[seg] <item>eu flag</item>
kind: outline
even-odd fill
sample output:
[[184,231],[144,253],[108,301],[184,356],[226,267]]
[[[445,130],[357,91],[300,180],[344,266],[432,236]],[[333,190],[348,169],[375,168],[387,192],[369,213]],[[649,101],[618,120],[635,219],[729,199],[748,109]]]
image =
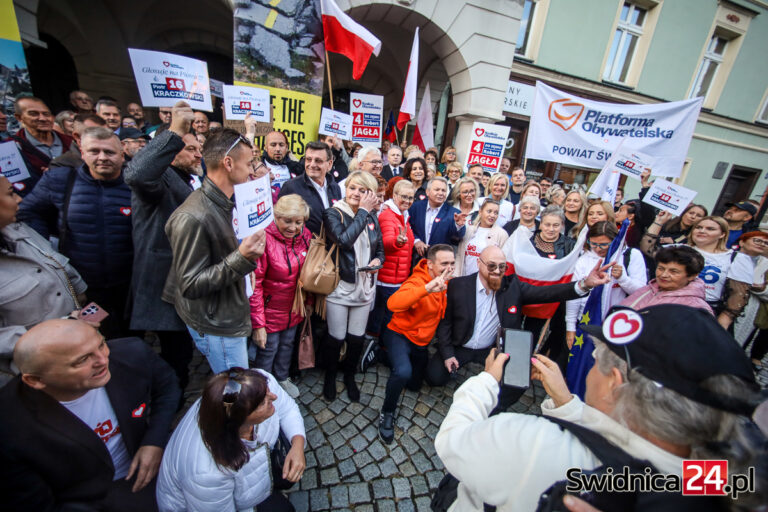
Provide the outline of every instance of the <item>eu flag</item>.
[[[604,295],[604,289],[607,285],[601,285],[592,289],[585,305],[584,310],[577,324],[575,340],[569,354],[566,375],[566,379],[569,390],[584,401],[586,377],[594,363],[592,355],[595,346],[588,334],[583,330],[582,325],[602,325],[602,313],[603,299],[608,300]],[[617,261],[624,251],[626,232],[630,222],[625,219],[618,234],[611,243],[605,258],[605,262]]]

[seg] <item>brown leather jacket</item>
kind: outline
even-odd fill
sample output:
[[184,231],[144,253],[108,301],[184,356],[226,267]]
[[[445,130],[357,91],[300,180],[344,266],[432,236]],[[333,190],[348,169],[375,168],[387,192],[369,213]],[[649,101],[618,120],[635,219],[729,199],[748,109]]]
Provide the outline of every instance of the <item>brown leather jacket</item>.
[[210,179],[205,178],[201,188],[193,192],[173,213],[166,224],[165,231],[170,241],[173,254],[173,262],[163,293],[163,299],[174,304],[177,312],[187,326],[202,333],[220,336],[250,336],[252,332],[249,303],[245,291],[245,276],[255,269],[256,263],[245,258],[239,251],[231,220],[234,204]]

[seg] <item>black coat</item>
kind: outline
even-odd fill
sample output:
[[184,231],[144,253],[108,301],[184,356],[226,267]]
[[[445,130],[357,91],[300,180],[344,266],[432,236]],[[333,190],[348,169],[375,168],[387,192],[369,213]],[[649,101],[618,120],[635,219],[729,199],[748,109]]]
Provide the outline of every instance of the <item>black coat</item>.
[[151,140],[132,160],[124,172],[125,181],[131,189],[134,252],[132,285],[133,303],[131,328],[138,330],[178,331],[187,329],[178,316],[173,306],[161,299],[165,283],[171,267],[173,257],[169,241],[165,233],[165,225],[173,212],[185,201],[192,191],[192,186],[182,172],[170,167],[171,162],[184,147],[182,138],[168,129]]
[[[447,305],[444,316],[437,327],[438,349],[443,360],[454,356],[455,347],[463,346],[469,341],[474,331],[476,314],[476,288],[477,272],[470,275],[456,278],[449,281],[447,292]],[[575,291],[575,283],[569,283],[546,286],[536,286],[520,281],[515,274],[503,278],[501,287],[496,293],[497,310],[502,328],[520,329],[523,316],[522,305],[567,301],[580,297]]]
[[326,244],[329,249],[333,244],[337,244],[339,252],[339,259],[340,279],[354,284],[357,271],[355,264],[354,244],[358,237],[365,231],[369,237],[370,245],[370,253],[368,261],[378,258],[383,264],[385,257],[381,230],[375,215],[360,208],[354,218],[336,208],[331,207],[324,211],[323,216],[326,232]]
[[[382,170],[381,177],[387,181],[391,180],[394,176],[391,165],[385,165]],[[403,161],[398,167],[399,169],[399,174],[396,176],[403,176],[405,172],[404,165]]]
[[[305,173],[295,178],[289,180],[283,184],[280,190],[279,198],[289,194],[297,194],[301,196],[308,205],[310,209],[310,214],[309,218],[306,222],[306,226],[313,234],[318,235],[323,223],[323,213],[325,208],[321,198],[318,192],[310,182],[310,179]],[[341,191],[339,185],[330,175],[326,175],[328,198],[331,206],[341,198]]]
[[[0,492],[3,497],[3,509],[39,511],[60,510],[96,511],[112,485],[114,468],[109,452],[100,437],[47,393],[27,387],[18,375],[0,390],[0,406],[7,413],[0,425]],[[125,338],[110,341],[109,367],[112,377],[105,387],[117,419],[127,451],[133,457],[139,448],[146,445],[165,447],[180,395],[175,373],[151,348],[138,338]]]
[[[507,233],[510,237],[514,231],[520,226],[520,219],[513,219],[503,226],[503,228]],[[535,231],[539,229],[540,221],[535,219]]]

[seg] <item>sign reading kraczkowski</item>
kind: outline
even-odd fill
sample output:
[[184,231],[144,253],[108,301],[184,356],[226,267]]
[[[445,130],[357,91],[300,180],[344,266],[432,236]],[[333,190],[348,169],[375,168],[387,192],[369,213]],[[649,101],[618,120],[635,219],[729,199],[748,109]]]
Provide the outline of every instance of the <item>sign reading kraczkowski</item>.
[[618,104],[593,101],[569,94],[537,81],[534,104],[526,150],[527,158],[546,160],[587,167],[602,168],[622,139],[626,139],[623,149],[645,153],[654,157],[655,167],[651,170],[654,175],[676,177],[680,175],[698,117],[702,102],[701,98],[674,102],[653,104]]

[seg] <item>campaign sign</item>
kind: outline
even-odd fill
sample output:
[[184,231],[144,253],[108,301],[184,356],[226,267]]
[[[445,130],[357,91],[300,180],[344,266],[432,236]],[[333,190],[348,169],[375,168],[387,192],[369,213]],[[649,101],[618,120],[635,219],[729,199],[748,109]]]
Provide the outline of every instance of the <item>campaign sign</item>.
[[237,213],[236,217],[235,230],[237,238],[242,239],[266,227],[274,220],[272,200],[272,193],[268,174],[261,178],[234,186],[234,191]]
[[364,146],[381,146],[381,140],[383,112],[383,96],[365,94],[350,92],[350,114],[352,117],[352,136],[351,141],[358,143]]
[[498,171],[504,151],[510,128],[509,126],[495,125],[485,123],[475,122],[473,126],[469,146],[467,152],[467,159],[466,170],[472,165],[479,164],[483,166],[483,170],[493,173]]
[[252,118],[259,122],[270,123],[270,95],[268,90],[260,88],[244,86],[230,85],[223,85],[225,116],[227,120],[244,120],[247,114],[251,113]]
[[614,168],[622,174],[640,180],[640,175],[646,170],[651,170],[653,167],[653,158],[649,155],[639,152],[623,151],[618,154],[614,166]]
[[220,98],[224,98],[223,93],[224,82],[214,79],[210,79],[210,90],[211,96]]
[[212,111],[210,88],[210,84],[206,62],[168,53],[128,48],[129,54],[143,107],[172,107],[180,100],[186,101],[192,108],[197,110]]
[[693,200],[697,192],[673,183],[664,179],[656,179],[653,183],[643,199],[643,202],[668,212],[676,216],[680,216],[683,211]]
[[336,136],[343,140],[350,140],[352,129],[352,116],[350,115],[328,109],[323,107],[318,132],[319,134]]
[[30,177],[30,174],[16,146],[15,142],[11,141],[0,144],[0,173],[8,179],[10,183],[14,183],[22,181]]

